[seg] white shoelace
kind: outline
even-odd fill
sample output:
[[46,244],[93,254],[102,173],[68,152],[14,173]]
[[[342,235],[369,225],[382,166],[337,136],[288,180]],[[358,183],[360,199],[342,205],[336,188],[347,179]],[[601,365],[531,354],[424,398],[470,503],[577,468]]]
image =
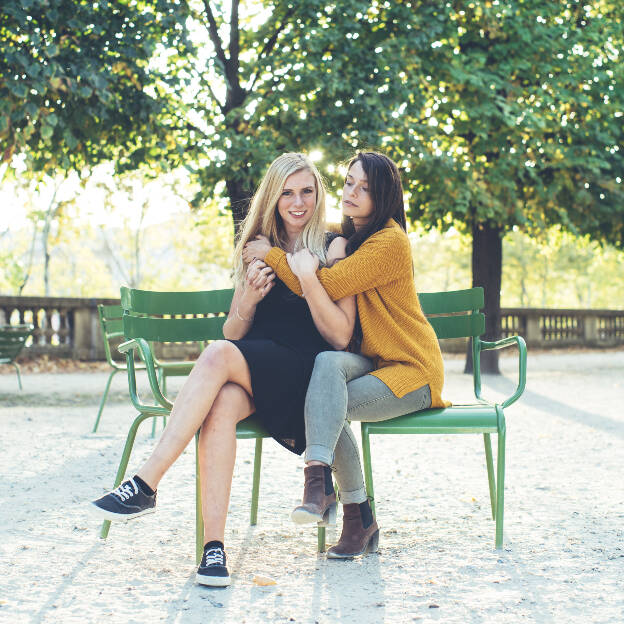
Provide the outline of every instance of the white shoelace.
[[[110,493],[116,496],[123,501],[127,500],[133,496],[138,494],[139,490],[133,478],[130,478],[129,480],[123,483]],[[132,484],[132,487],[129,485]]]
[[215,564],[219,565],[223,565],[224,563],[223,551],[219,548],[212,548],[207,550],[204,556],[205,558],[205,565],[207,566]]

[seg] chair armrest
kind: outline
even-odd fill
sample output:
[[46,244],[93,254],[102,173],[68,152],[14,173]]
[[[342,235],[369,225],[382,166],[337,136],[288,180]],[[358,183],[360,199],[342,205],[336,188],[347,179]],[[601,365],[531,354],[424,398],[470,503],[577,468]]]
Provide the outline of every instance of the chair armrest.
[[[526,363],[527,357],[526,344],[524,340],[521,336],[511,336],[494,342],[479,341],[479,350],[492,350],[504,348],[511,345],[516,344],[519,352],[518,365],[518,384],[515,392],[500,405],[505,408],[517,401],[524,391],[526,384]],[[477,384],[475,384],[475,392],[477,398],[481,398],[480,393],[480,380],[479,380],[477,393]]]
[[[151,350],[146,340],[140,338],[130,340],[119,345],[118,350],[126,355],[129,387],[131,399],[133,404],[139,412],[161,413],[165,415],[169,414],[173,405],[161,392],[158,382],[155,365]],[[141,358],[145,363],[148,379],[152,393],[156,402],[163,407],[148,406],[141,403],[137,393],[136,383],[134,351],[137,350]]]

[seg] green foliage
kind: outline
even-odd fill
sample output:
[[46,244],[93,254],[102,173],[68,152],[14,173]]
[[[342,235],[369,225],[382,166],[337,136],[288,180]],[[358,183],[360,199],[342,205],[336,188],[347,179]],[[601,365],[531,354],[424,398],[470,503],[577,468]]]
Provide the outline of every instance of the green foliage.
[[48,173],[76,168],[114,158],[120,168],[133,168],[146,160],[172,151],[170,129],[172,116],[168,100],[160,94],[167,88],[172,89],[180,87],[179,79],[169,73],[164,73],[152,62],[164,46],[183,53],[187,48],[184,20],[187,14],[185,3],[161,0],[82,2],[67,0],[47,0],[35,3],[30,0],[17,0],[3,3],[0,9],[0,141],[4,148],[0,162],[9,162],[15,154],[24,154],[31,169]]
[[435,39],[406,73],[414,91],[420,94],[415,105],[407,104],[402,122],[408,131],[395,133],[391,151],[403,162],[413,200],[412,215],[430,225],[444,228],[459,224],[469,228],[475,223],[485,223],[508,232],[515,225],[535,232],[556,223],[575,233],[587,233],[620,246],[624,245],[624,194],[622,190],[623,152],[624,67],[621,61],[624,42],[624,9],[619,2],[548,2],[511,0],[499,1],[460,1],[436,4]]
[[429,36],[422,27],[424,21],[409,3],[381,3],[353,0],[332,4],[311,0],[303,3],[276,1],[255,5],[246,2],[244,14],[238,15],[238,3],[193,2],[194,20],[191,29],[195,37],[209,36],[214,47],[205,61],[198,59],[188,65],[193,93],[177,93],[182,102],[192,101],[192,111],[187,107],[186,121],[189,134],[185,147],[190,167],[201,182],[201,190],[196,199],[198,203],[217,192],[229,198],[236,220],[244,215],[247,200],[271,160],[284,151],[321,151],[324,157],[319,164],[332,179],[332,165],[361,146],[378,147],[383,145],[389,128],[397,124],[395,102],[415,99],[406,81],[400,77],[405,60]]

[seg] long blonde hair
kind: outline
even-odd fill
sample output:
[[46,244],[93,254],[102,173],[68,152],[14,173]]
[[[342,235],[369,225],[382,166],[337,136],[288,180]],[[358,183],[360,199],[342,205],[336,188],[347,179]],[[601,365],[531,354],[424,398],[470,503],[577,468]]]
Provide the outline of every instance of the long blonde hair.
[[243,282],[247,268],[242,259],[242,252],[245,244],[259,234],[267,237],[272,245],[287,251],[287,241],[282,221],[277,209],[277,205],[288,177],[302,170],[307,170],[314,176],[316,189],[316,205],[312,218],[308,221],[295,245],[295,250],[306,248],[319,257],[322,264],[326,262],[325,235],[325,210],[326,190],[319,172],[315,165],[302,153],[285,153],[278,157],[271,163],[251,202],[248,213],[241,225],[239,238],[234,251],[234,283],[237,287]]

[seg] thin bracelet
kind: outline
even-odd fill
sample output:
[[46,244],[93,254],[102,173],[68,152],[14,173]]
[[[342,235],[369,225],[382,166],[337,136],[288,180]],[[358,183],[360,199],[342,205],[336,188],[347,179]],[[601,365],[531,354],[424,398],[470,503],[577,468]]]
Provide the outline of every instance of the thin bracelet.
[[252,317],[248,319],[249,318],[245,318],[240,315],[238,305],[237,306],[235,312],[236,316],[241,320],[245,322],[252,322],[254,318],[253,314]]

